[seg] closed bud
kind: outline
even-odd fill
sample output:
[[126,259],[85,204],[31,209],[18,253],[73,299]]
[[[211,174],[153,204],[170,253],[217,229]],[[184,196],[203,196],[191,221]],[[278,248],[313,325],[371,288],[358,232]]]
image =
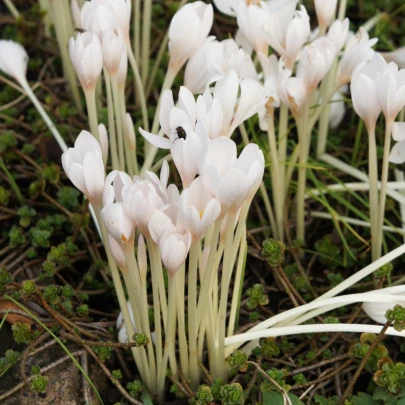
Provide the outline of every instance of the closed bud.
[[27,53],[23,47],[18,43],[11,40],[0,40],[0,70],[4,72],[18,81],[25,81],[27,66],[29,57]]
[[79,34],[76,39],[70,37],[69,46],[69,52],[71,60],[84,91],[94,89],[102,71],[103,63],[103,59],[101,43],[96,35],[86,31],[85,33]]
[[169,30],[169,44],[170,64],[173,70],[177,72],[194,53],[203,42],[211,29],[213,21],[213,10],[212,5],[208,5],[199,0],[193,3],[184,5],[179,10],[172,19]]

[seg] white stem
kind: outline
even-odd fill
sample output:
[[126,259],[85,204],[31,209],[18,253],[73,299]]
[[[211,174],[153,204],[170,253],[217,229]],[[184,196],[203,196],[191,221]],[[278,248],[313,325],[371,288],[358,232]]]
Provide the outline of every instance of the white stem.
[[[336,192],[342,192],[351,190],[352,191],[369,191],[369,182],[354,182],[352,183],[348,183],[327,185],[323,188],[312,189],[307,192],[306,198],[310,198],[312,196],[317,196],[326,193],[330,190]],[[405,190],[405,176],[403,181],[402,177],[398,177],[396,181],[392,181],[387,183],[387,188],[394,190]],[[381,184],[379,182],[378,187],[380,188]]]
[[25,78],[19,78],[18,81],[21,86],[24,90],[34,105],[51,132],[58,144],[64,153],[68,148],[65,142],[57,129],[55,125],[51,120],[39,101],[30,87],[28,83]]
[[[289,326],[254,332],[248,332],[244,334],[232,336],[225,339],[225,344],[227,345],[246,342],[251,340],[263,338],[292,335],[310,333],[346,332],[363,333],[372,333],[377,334],[381,332],[382,326],[378,325],[352,324],[315,324],[313,325],[307,325]],[[405,332],[398,332],[393,327],[389,327],[385,334],[393,336],[405,337]]]
[[[326,154],[320,157],[320,161],[321,160],[342,171],[362,181],[368,182],[369,180],[366,174],[344,162],[330,155]],[[389,187],[386,194],[398,202],[405,204],[405,196]],[[379,181],[378,183],[378,187],[382,187]]]
[[[397,182],[401,182],[400,183],[404,182],[405,178],[404,172],[401,170],[395,169],[394,171]],[[402,222],[402,228],[404,232],[405,232],[405,204],[400,203],[400,211]],[[405,197],[405,191],[402,191],[401,194],[403,194]],[[404,234],[404,244],[405,242],[405,233]],[[388,182],[388,186],[389,188],[389,184]]]
[[[370,222],[344,216],[332,216],[331,214],[322,212],[311,211],[307,213],[314,218],[319,218],[335,220],[349,224],[356,225],[368,228],[371,226]],[[402,229],[388,226],[389,225],[385,225],[382,229],[388,232],[397,233],[405,236],[405,230],[403,227]]]

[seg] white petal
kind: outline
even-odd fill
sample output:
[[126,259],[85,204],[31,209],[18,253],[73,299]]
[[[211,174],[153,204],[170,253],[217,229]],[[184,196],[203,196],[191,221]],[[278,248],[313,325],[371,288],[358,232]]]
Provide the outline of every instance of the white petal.
[[146,131],[141,128],[137,128],[143,137],[153,145],[159,148],[166,149],[170,149],[170,140],[166,138],[153,134],[150,133]]

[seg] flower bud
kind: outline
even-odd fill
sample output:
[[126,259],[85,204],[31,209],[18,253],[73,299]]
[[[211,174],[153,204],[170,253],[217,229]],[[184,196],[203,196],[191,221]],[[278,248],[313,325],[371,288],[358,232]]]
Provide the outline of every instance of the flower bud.
[[118,35],[110,28],[103,31],[102,41],[102,45],[103,59],[104,65],[108,72],[111,76],[115,76],[117,74],[121,61],[122,56],[125,51],[125,45],[122,37],[119,33]]
[[29,58],[27,53],[23,47],[19,43],[9,40],[0,40],[0,70],[4,72],[18,81],[25,81],[28,60]]
[[126,258],[124,253],[122,249],[116,240],[109,234],[108,235],[108,241],[110,248],[111,253],[116,263],[121,270],[126,270],[127,268]]
[[315,7],[319,25],[321,32],[325,32],[327,27],[335,17],[337,4],[337,0],[315,0]]
[[84,90],[90,90],[94,88],[100,76],[103,65],[103,57],[101,43],[95,34],[86,31],[85,33],[79,34],[76,39],[70,37],[69,46],[69,50],[70,58]]
[[131,150],[134,151],[136,150],[136,138],[134,129],[134,125],[131,117],[129,113],[127,113],[125,119],[125,135],[128,139]]
[[103,161],[105,165],[106,165],[108,158],[109,144],[108,139],[108,135],[107,130],[104,124],[99,124],[98,128],[99,132],[100,139],[100,143],[102,154]]
[[169,43],[170,65],[176,73],[194,53],[203,42],[211,29],[213,21],[213,10],[212,5],[208,5],[200,1],[184,5],[179,10],[172,19],[169,30]]

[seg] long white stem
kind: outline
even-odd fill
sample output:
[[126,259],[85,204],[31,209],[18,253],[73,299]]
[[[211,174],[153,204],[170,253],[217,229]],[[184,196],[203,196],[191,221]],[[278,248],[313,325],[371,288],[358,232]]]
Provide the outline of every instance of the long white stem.
[[[314,218],[319,218],[335,220],[346,223],[360,226],[368,228],[371,226],[370,222],[344,216],[333,216],[328,213],[313,211],[307,213]],[[388,232],[397,233],[405,236],[405,229],[398,228],[387,226],[389,225],[384,225],[382,229]]]
[[51,120],[39,101],[30,87],[28,83],[25,78],[20,78],[18,81],[21,86],[24,90],[34,105],[51,132],[55,139],[59,145],[63,152],[67,151],[68,147],[57,129],[55,125]]
[[[404,232],[404,244],[405,242],[405,204],[400,203],[400,210],[402,222],[402,229]],[[405,178],[404,172],[401,170],[395,169],[395,171],[394,171],[397,182],[401,182],[400,183],[404,182]],[[405,191],[403,191],[400,193],[405,195]],[[389,184],[388,182],[388,186],[389,188]]]
[[[381,332],[382,326],[375,325],[355,324],[315,324],[313,325],[307,325],[289,326],[253,332],[248,332],[244,334],[236,335],[225,339],[225,344],[227,345],[243,343],[252,340],[263,338],[292,335],[310,333],[346,332],[359,333],[373,333],[377,334]],[[386,332],[386,335],[405,337],[405,332],[398,332],[393,327],[389,327]]]
[[151,21],[152,11],[152,0],[144,0],[143,16],[142,33],[142,81],[144,85],[144,88],[146,88],[146,83],[149,72],[149,64],[150,42]]
[[137,95],[140,103],[142,115],[143,123],[143,128],[147,131],[149,131],[149,124],[147,110],[145,95],[141,77],[140,76],[137,64],[132,49],[131,45],[128,41],[127,47],[126,45],[128,55],[128,59],[130,63],[132,69],[134,73],[136,87],[137,91]]
[[386,125],[384,145],[383,160],[381,179],[381,187],[379,201],[379,207],[378,218],[376,228],[376,240],[377,238],[376,247],[376,256],[381,257],[383,234],[383,227],[385,215],[385,210],[388,178],[389,166],[390,145],[391,141],[391,134],[392,130],[393,120],[386,120]]
[[[312,189],[307,192],[306,198],[310,198],[312,196],[316,196],[327,193],[329,190],[334,192],[357,191],[369,191],[369,182],[354,182],[352,183],[335,184],[327,185],[323,188]],[[401,177],[395,181],[387,182],[387,189],[398,190],[405,190],[405,181],[401,180]],[[381,188],[381,183],[378,183],[378,188]]]
[[198,365],[197,350],[197,332],[198,328],[197,319],[197,271],[198,261],[199,241],[193,241],[190,248],[189,259],[188,282],[188,322],[189,354],[189,368],[191,389],[196,390],[198,386],[200,377],[200,369]]
[[[330,155],[326,154],[320,157],[320,161],[321,160],[342,171],[362,181],[368,182],[369,180],[366,174],[346,163]],[[388,187],[387,191],[387,195],[395,200],[400,203],[405,203],[405,197],[400,193]],[[378,183],[379,188],[381,183]]]

